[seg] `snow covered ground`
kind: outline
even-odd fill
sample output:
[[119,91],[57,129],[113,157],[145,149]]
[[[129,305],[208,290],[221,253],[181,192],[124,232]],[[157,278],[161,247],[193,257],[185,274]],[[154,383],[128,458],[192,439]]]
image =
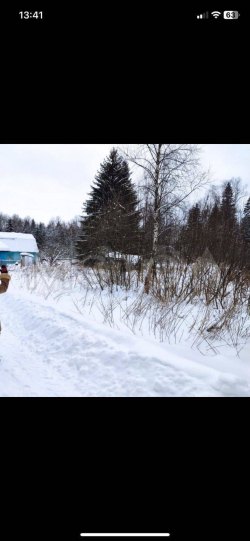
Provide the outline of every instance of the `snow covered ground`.
[[17,271],[12,273],[12,279],[8,292],[0,297],[0,309],[2,328],[0,339],[0,396],[41,397],[83,397],[87,396],[120,397],[150,397],[250,396],[250,373],[249,348],[245,350],[239,359],[231,348],[216,356],[204,356],[198,351],[185,344],[170,345],[166,343],[159,343],[151,337],[143,336],[136,336],[126,328],[118,330],[95,320],[95,311],[91,316],[79,314],[72,303],[58,302],[59,297],[46,299],[24,287],[20,288],[20,276]]

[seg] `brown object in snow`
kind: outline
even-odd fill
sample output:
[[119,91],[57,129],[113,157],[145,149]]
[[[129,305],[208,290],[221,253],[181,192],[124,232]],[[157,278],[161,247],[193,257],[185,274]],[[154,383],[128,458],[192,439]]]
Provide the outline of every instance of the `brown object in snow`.
[[0,294],[3,293],[5,293],[7,291],[9,284],[9,282],[11,279],[10,275],[7,273],[0,273]]

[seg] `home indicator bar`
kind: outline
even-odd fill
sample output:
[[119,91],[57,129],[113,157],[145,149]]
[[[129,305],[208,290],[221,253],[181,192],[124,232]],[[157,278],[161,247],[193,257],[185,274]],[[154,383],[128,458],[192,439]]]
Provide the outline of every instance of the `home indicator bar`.
[[149,538],[158,537],[169,537],[171,533],[81,533],[80,536],[85,537],[128,537],[126,538],[133,537],[151,537]]

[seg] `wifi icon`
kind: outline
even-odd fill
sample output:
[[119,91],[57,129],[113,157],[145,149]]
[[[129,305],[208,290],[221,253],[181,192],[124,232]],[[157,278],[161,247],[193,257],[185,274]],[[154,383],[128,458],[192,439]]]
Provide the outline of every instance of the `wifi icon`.
[[218,11],[215,11],[211,12],[211,14],[214,18],[218,18],[221,14],[222,13]]

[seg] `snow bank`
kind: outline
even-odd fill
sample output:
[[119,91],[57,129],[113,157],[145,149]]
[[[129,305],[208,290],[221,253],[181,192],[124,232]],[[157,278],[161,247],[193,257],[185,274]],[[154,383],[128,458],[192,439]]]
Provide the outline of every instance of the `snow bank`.
[[194,358],[191,350],[182,346],[171,346],[167,344],[158,344],[147,337],[137,337],[127,330],[115,330],[74,312],[72,308],[62,308],[52,299],[45,300],[19,287],[19,281],[14,272],[8,294],[1,296],[1,311],[2,333],[0,337],[0,396],[86,396],[149,397],[250,396],[250,368],[246,361],[228,359],[222,356],[204,358],[196,351]]

